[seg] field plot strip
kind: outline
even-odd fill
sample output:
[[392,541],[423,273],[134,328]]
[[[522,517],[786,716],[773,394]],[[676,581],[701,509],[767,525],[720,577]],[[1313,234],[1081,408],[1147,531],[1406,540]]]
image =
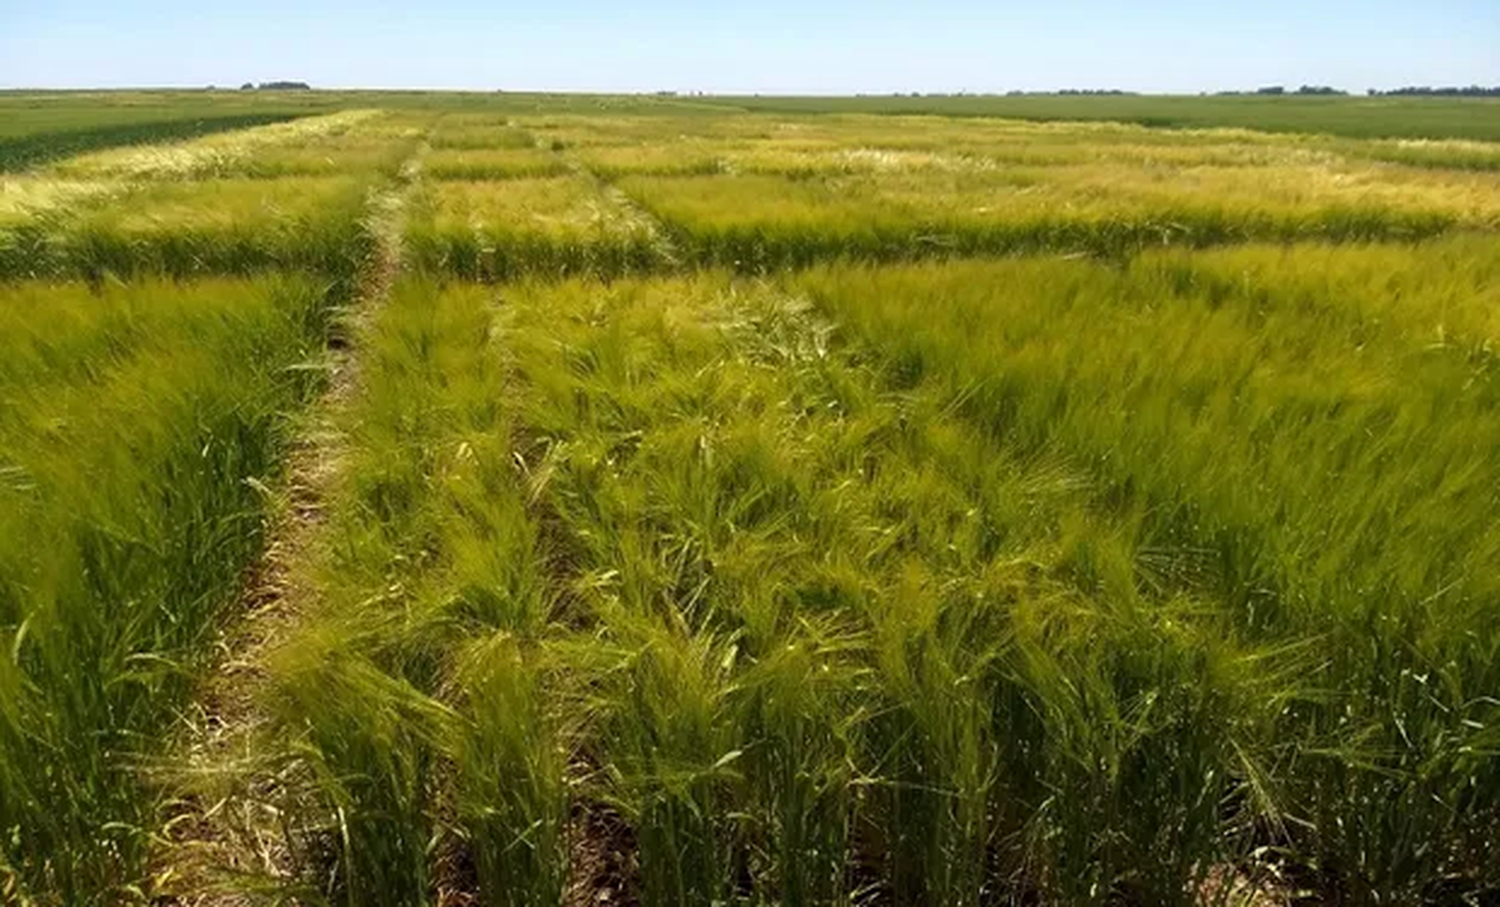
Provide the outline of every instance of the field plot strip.
[[[1173,180],[1118,184],[1108,173],[977,171],[961,173],[939,171],[830,176],[806,180],[759,174],[712,177],[630,177],[619,182],[620,189],[666,224],[670,234],[693,262],[750,269],[800,267],[828,259],[892,261],[1053,252],[1122,257],[1159,246],[1206,247],[1253,240],[1323,239],[1336,242],[1422,238],[1454,229],[1494,229],[1493,186],[1473,211],[1459,189],[1451,201],[1407,200],[1372,181],[1369,190],[1280,203],[1262,193],[1236,200],[1227,188],[1210,188],[1218,173],[1189,173]],[[1280,179],[1273,173],[1235,177],[1247,191],[1256,179]],[[1316,182],[1324,177],[1308,171],[1290,179]]]
[[0,663],[0,890],[21,903],[102,904],[125,894],[149,845],[153,816],[137,770],[139,754],[150,752],[204,657],[222,603],[231,593],[259,541],[257,479],[272,472],[285,440],[281,413],[300,404],[316,381],[296,368],[320,342],[327,311],[324,291],[304,278],[266,278],[255,281],[212,281],[181,287],[150,281],[128,287],[41,286],[25,283],[0,288],[4,379],[0,395],[0,626],[7,627]]
[[242,165],[263,151],[313,142],[322,144],[379,114],[376,110],[350,110],[254,128],[221,133],[187,142],[112,149],[69,158],[50,165],[44,172],[75,179],[98,177],[129,179],[182,179],[202,176]]
[[[57,164],[56,172],[29,174],[5,182],[0,211],[0,278],[100,278],[107,274],[126,277],[136,274],[188,277],[209,274],[250,274],[282,269],[312,270],[349,283],[371,252],[368,233],[360,225],[370,183],[394,175],[401,154],[410,152],[410,142],[378,136],[360,137],[376,117],[372,111],[350,111],[181,145],[110,152]],[[328,165],[285,158],[286,151],[310,143],[321,146]],[[347,153],[338,151],[340,142],[353,146]]]
[[[585,159],[570,153],[564,148],[554,149],[553,153],[559,155],[569,169],[592,182],[600,194],[640,230],[648,234],[655,249],[655,258],[659,260],[661,271],[679,271],[683,267],[682,256],[663,225],[657,219],[611,182],[591,168]],[[539,144],[544,144],[546,139],[538,139]]]
[[408,237],[415,266],[434,274],[450,273],[466,279],[502,280],[536,276],[564,277],[579,274],[617,276],[650,271],[661,265],[659,245],[649,226],[618,205],[586,176],[570,173],[566,176],[493,182],[431,181],[416,202]]
[[[978,903],[994,885],[1041,886],[1067,899],[1132,865],[1143,892],[1184,892],[1246,848],[1254,808],[1220,813],[1258,759],[1248,726],[1214,722],[1215,704],[1259,702],[1269,657],[1220,634],[1217,607],[1189,582],[1147,593],[1133,578],[1133,520],[1101,509],[1086,480],[1059,459],[1014,459],[951,414],[945,401],[838,338],[793,296],[717,277],[498,289],[403,285],[374,328],[368,387],[357,412],[356,446],[334,514],[320,612],[275,658],[286,747],[305,786],[287,797],[308,876],[326,895],[366,904],[408,904],[468,895],[532,904],[590,903],[591,885],[643,903],[754,902],[834,903],[880,896],[898,903]],[[1194,787],[1134,769],[1168,750],[1190,761]],[[1155,717],[1145,725],[1127,717],[1149,700]]]
[[1170,141],[1175,135],[1209,129],[1235,129],[1273,134],[1324,134],[1354,138],[1461,139],[1500,142],[1500,103],[1491,98],[1332,98],[1310,97],[1063,96],[1043,94],[1026,96],[823,97],[706,98],[704,104],[722,105],[728,116],[750,113],[875,115],[893,119],[914,116],[940,117],[960,122],[967,120],[1011,119],[1072,126],[1105,122],[1153,132]]
[[59,159],[108,147],[154,144],[175,139],[189,139],[209,134],[232,131],[292,120],[299,115],[291,113],[249,113],[194,119],[136,122],[0,137],[0,173],[22,171]]
[[[0,671],[0,891],[26,905],[117,903],[172,887],[176,865],[143,881],[157,842],[161,786],[176,769],[159,763],[163,736],[212,657],[226,608],[264,541],[266,494],[291,450],[300,471],[313,454],[290,438],[289,422],[323,383],[319,360],[331,335],[333,314],[359,286],[374,297],[393,279],[400,228],[390,192],[367,199],[394,147],[413,148],[412,134],[370,137],[388,146],[351,176],[254,183],[131,175],[128,181],[96,180],[120,207],[56,204],[69,238],[2,244],[9,277],[39,273],[88,275],[92,283],[0,283],[5,348],[0,369],[0,568],[0,621],[7,643]],[[313,204],[341,198],[319,229],[274,209],[247,218],[231,203],[237,192]],[[326,142],[373,123],[370,114],[355,112],[269,134]],[[208,711],[218,723],[244,698],[224,689]],[[163,832],[167,837],[197,834],[185,812]],[[278,142],[254,138],[256,154],[271,152]],[[243,271],[260,273],[251,279],[210,276]],[[163,274],[192,280],[166,284]]]
[[[437,138],[437,167],[411,234],[417,262],[428,272],[491,281],[537,276],[592,274],[606,278],[690,267],[729,267],[752,274],[834,260],[890,262],[1063,253],[1122,260],[1156,248],[1226,246],[1248,241],[1413,242],[1447,232],[1493,232],[1500,227],[1500,183],[1483,142],[1353,142],[1326,137],[1215,129],[1169,133],[1121,124],[1062,124],[871,117],[743,117],[731,127],[714,118],[531,116],[456,118]],[[603,192],[578,181],[583,171],[594,175]]]
[[1257,780],[1255,795],[1274,798],[1282,827],[1261,841],[1337,871],[1318,883],[1360,898],[1378,890],[1415,903],[1432,897],[1439,878],[1482,891],[1500,824],[1497,800],[1474,795],[1500,784],[1493,736],[1500,718],[1497,683],[1500,534],[1490,516],[1498,493],[1489,460],[1500,441],[1500,400],[1494,361],[1497,257],[1489,239],[1459,238],[1410,247],[1266,247],[1143,256],[1121,272],[1082,262],[1024,262],[810,272],[798,281],[827,311],[920,376],[944,376],[960,414],[1018,451],[1065,449],[1088,465],[1104,496],[1138,516],[1137,582],[1152,586],[1191,579],[1226,604],[1220,618],[1236,637],[1283,649],[1302,669],[1269,681],[1264,694],[1281,703],[1258,734],[1276,768]]
[[360,342],[388,297],[402,268],[405,207],[421,172],[425,142],[403,162],[397,179],[371,197],[364,224],[374,239],[374,253],[359,277],[359,290],[341,317],[327,355],[328,382],[319,399],[302,415],[276,495],[275,517],[269,521],[265,549],[250,573],[243,594],[244,621],[228,623],[218,647],[225,654],[201,686],[185,718],[172,759],[160,769],[174,797],[162,844],[153,856],[155,897],[170,903],[202,907],[238,903],[237,883],[254,876],[284,877],[296,871],[284,840],[284,820],[271,800],[279,786],[275,764],[257,755],[268,718],[263,698],[266,654],[295,629],[310,596],[308,570],[325,532],[327,498],[347,458],[344,417],[360,385]]
[[1412,241],[1450,230],[1494,231],[1500,223],[1497,187],[1484,143],[1356,143],[1315,136],[1280,136],[1243,130],[1201,130],[1173,134],[1122,124],[1034,124],[1015,121],[823,116],[796,118],[741,117],[733,130],[714,120],[536,117],[517,121],[616,187],[660,223],[686,263],[758,271],[836,259],[894,261],[1062,252],[1121,258],[1161,246],[1206,247],[1256,240]]

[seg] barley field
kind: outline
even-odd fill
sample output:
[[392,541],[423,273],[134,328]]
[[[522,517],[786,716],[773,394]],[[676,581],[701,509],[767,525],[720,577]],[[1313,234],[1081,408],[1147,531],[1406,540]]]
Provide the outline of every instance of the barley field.
[[0,95],[0,109],[23,111],[0,135],[0,902],[22,905],[518,905],[1480,905],[1500,900],[1500,128],[1496,102],[1200,99],[750,99],[327,92],[248,99],[215,93]]

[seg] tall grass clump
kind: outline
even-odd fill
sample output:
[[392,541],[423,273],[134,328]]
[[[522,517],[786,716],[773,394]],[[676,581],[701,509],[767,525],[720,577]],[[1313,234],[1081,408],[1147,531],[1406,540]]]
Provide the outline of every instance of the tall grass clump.
[[0,500],[0,799],[0,887],[22,904],[118,904],[139,880],[154,821],[154,794],[138,772],[142,760],[153,753],[212,643],[213,630],[258,544],[264,500],[256,483],[272,474],[285,440],[286,413],[308,395],[316,374],[298,367],[321,346],[326,308],[322,289],[304,280],[169,285],[149,281],[132,287],[19,284],[6,289],[0,312]]
[[62,180],[40,176],[30,175],[0,182],[0,280],[15,280],[31,278],[44,273],[49,266],[49,226],[59,220],[59,211],[85,209],[108,199],[122,188],[118,183],[100,180],[92,181]]
[[1011,450],[1071,450],[1098,480],[1104,495],[1142,513],[1141,570],[1154,574],[1155,551],[1191,554],[1185,563],[1227,603],[1222,617],[1235,635],[1275,647],[1306,647],[1316,652],[1299,695],[1289,698],[1276,723],[1282,753],[1272,785],[1289,815],[1266,843],[1287,847],[1320,884],[1358,903],[1402,902],[1495,889],[1494,859],[1497,699],[1494,560],[1500,540],[1489,517],[1496,483],[1487,457],[1497,430],[1492,353],[1495,256],[1484,238],[1462,238],[1415,247],[1247,249],[1146,256],[1122,270],[1063,261],[813,272],[798,284],[913,374],[941,377],[964,416]]

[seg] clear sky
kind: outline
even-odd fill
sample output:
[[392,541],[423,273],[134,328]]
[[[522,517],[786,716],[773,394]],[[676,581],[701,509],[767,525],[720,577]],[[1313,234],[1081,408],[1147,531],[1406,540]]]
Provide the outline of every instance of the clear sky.
[[582,0],[438,0],[400,4],[346,0],[152,0],[0,0],[0,87],[220,86],[275,79],[305,80],[319,87],[396,87],[629,91],[657,90],[786,93],[991,91],[1110,87],[1153,92],[1192,92],[1279,84],[1329,84],[1357,91],[1411,84],[1500,84],[1500,0],[1159,0],[1126,4],[1098,0],[1035,0],[1025,3],[942,0],[915,3],[775,0],[726,4],[665,0],[627,4]]

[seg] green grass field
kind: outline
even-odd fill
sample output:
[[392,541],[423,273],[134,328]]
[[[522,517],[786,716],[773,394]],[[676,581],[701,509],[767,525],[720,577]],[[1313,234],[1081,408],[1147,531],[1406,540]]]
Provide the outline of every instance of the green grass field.
[[826,98],[774,97],[728,100],[739,109],[789,114],[838,112],[1010,118],[1043,121],[1119,121],[1167,129],[1240,128],[1281,133],[1327,134],[1359,138],[1457,138],[1485,141],[1500,140],[1500,102],[1492,98],[1216,96],[1070,96],[1042,94],[1017,96],[965,96]]
[[693,98],[342,92],[206,93],[0,94],[8,141],[49,149],[0,176],[0,901],[22,905],[1042,905],[1489,904],[1500,891],[1500,362],[1500,108],[1488,102],[1401,98]]
[[44,92],[0,91],[0,174],[20,171],[54,160],[100,148],[167,142],[287,120],[338,108],[323,97],[287,93],[235,92]]

